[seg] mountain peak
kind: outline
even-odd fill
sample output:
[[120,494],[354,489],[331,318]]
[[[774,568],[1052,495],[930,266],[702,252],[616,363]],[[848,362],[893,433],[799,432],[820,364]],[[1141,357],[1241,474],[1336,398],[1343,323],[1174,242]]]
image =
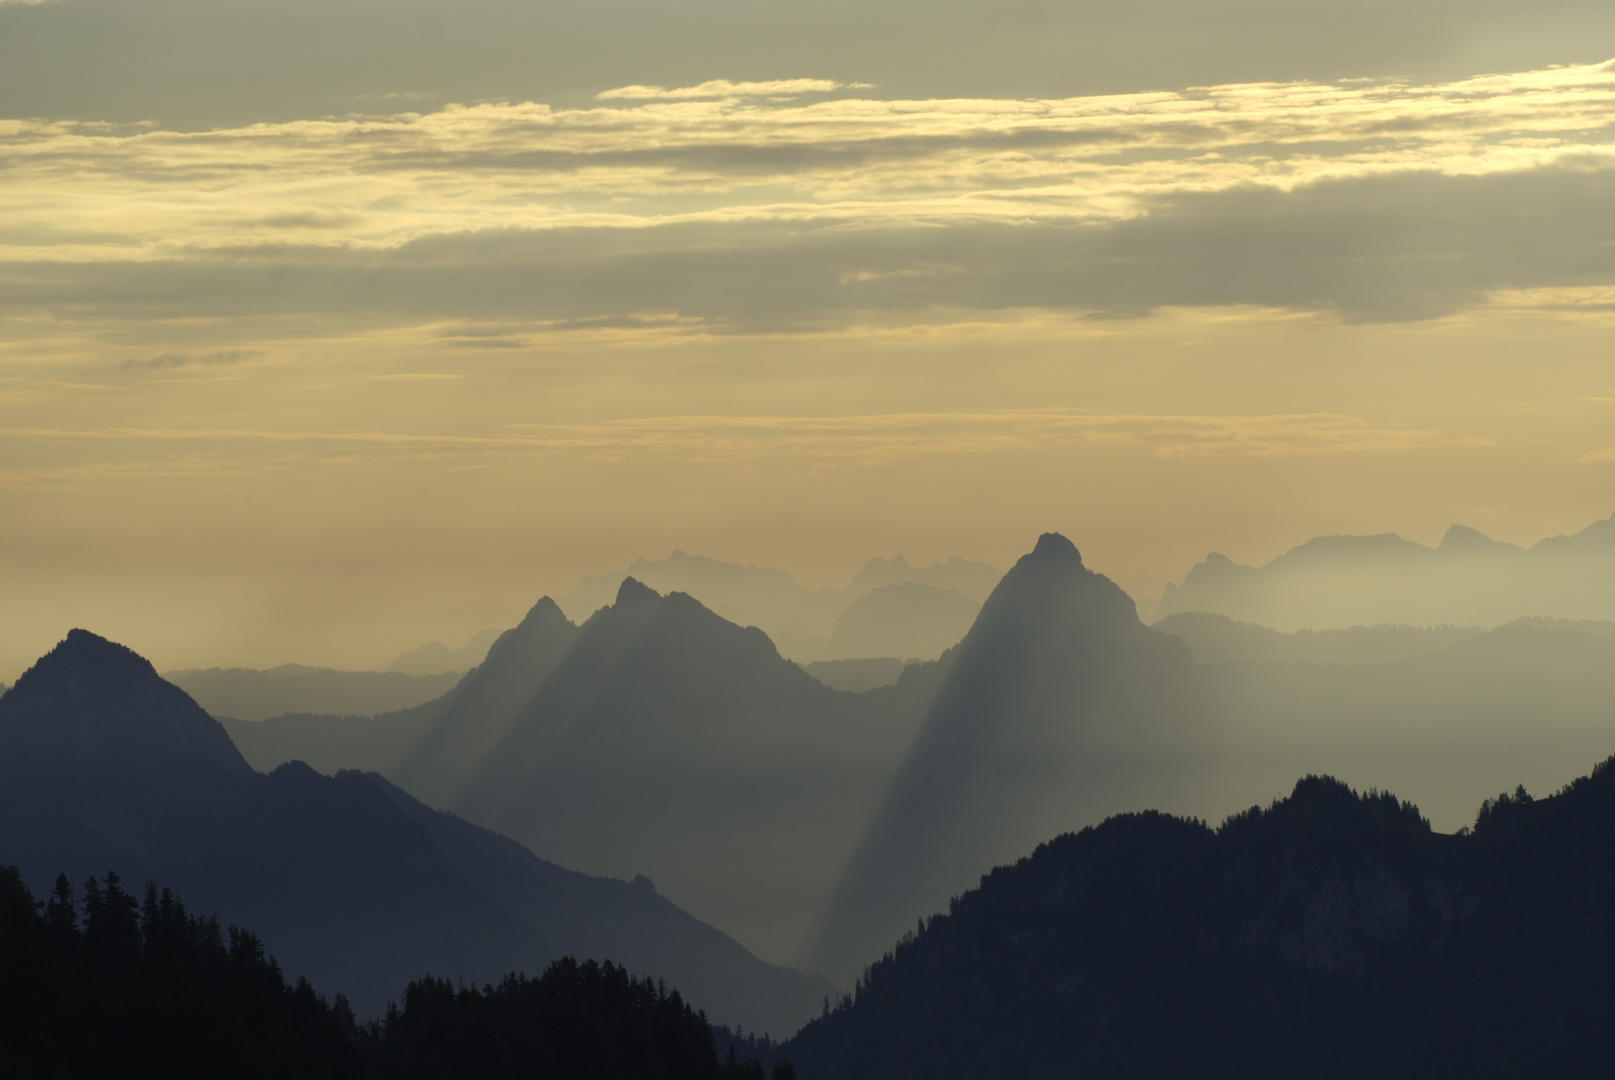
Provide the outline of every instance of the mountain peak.
[[628,604],[632,605],[651,602],[660,599],[660,594],[630,575],[625,578],[619,587],[615,602],[619,605]]
[[128,675],[157,677],[157,673],[149,662],[133,650],[84,629],[75,628],[69,631],[65,638],[35,664],[35,668],[47,671],[62,671],[92,668],[102,670],[123,669]]
[[1044,560],[1074,558],[1077,564],[1081,564],[1081,554],[1072,542],[1057,532],[1048,532],[1040,536],[1031,554],[1034,559]]
[[251,772],[224,729],[183,691],[162,679],[148,661],[132,650],[83,629],[76,629],[30,668],[0,702],[0,756],[9,769],[38,778],[65,768],[71,776],[84,769],[153,772],[172,777]]

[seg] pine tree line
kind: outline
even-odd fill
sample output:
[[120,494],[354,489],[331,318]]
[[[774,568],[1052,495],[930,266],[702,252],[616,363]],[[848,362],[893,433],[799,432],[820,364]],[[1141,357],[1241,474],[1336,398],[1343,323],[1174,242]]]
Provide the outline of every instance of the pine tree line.
[[[466,986],[428,975],[405,988],[402,1007],[392,1004],[383,1017],[360,1021],[341,994],[328,1001],[303,978],[292,984],[253,932],[190,912],[172,890],[148,884],[140,901],[112,874],[88,881],[79,897],[64,874],[44,902],[34,898],[15,867],[0,867],[0,1076],[54,1078],[133,1076],[393,1080],[530,1077],[588,1080],[764,1080],[764,1065],[758,1059],[719,1061],[708,1018],[659,981],[636,977],[609,961],[558,959],[538,979],[510,973],[496,985]],[[795,1080],[789,1064],[775,1064],[772,1080]]]

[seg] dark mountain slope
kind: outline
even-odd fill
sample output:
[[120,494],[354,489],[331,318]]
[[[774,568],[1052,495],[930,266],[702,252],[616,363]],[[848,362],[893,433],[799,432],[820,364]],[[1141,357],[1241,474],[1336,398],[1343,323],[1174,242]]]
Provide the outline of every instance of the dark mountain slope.
[[762,962],[729,937],[679,909],[643,877],[630,882],[575,873],[540,859],[516,842],[447,813],[433,810],[373,773],[366,778],[379,787],[405,815],[425,826],[439,849],[458,872],[505,912],[543,931],[559,954],[580,957],[609,957],[635,971],[662,975],[718,1022],[740,1024],[753,1031],[788,1034],[795,1031],[835,989],[823,979]]
[[361,1009],[379,1009],[402,983],[428,969],[492,978],[516,966],[537,970],[552,952],[537,932],[491,905],[442,859],[426,830],[397,812],[383,794],[361,779],[331,779],[295,763],[267,775],[252,772],[218,724],[135,653],[84,631],[77,631],[29,670],[0,702],[0,863],[18,864],[26,880],[42,887],[64,870],[76,881],[115,869],[132,883],[157,878],[180,889],[199,910],[215,910],[226,920],[249,923],[274,942],[286,968],[350,996]]
[[785,1050],[808,1080],[1109,1076],[1166,1077],[1459,1077],[1608,1075],[1615,1063],[1607,1026],[1615,995],[1615,771],[1608,762],[1558,795],[1534,802],[1522,792],[1486,805],[1472,834],[1433,834],[1414,808],[1387,795],[1357,795],[1335,780],[1308,778],[1283,802],[1235,816],[1219,829],[1154,813],[1127,815],[1041,845],[1031,857],[993,872],[869,971],[851,1003],[805,1029]]
[[779,655],[762,631],[728,623],[683,593],[662,596],[628,578],[613,605],[594,614],[579,631],[575,643],[448,808],[521,841],[541,856],[585,871],[619,877],[647,874],[682,907],[721,927],[768,956],[795,956],[904,749],[930,691],[923,673],[885,690],[863,695],[831,690]]
[[132,883],[154,878],[179,887],[197,908],[259,928],[291,974],[306,974],[330,991],[346,992],[362,1011],[377,1010],[409,980],[430,972],[481,981],[515,970],[537,971],[561,953],[612,960],[668,980],[725,1021],[785,1035],[811,1015],[831,987],[802,973],[765,964],[728,937],[683,912],[647,885],[592,878],[543,862],[515,842],[428,808],[377,776],[349,772],[328,778],[295,761],[264,775],[250,770],[214,720],[132,651],[76,630],[0,703],[0,865],[15,862],[39,889],[64,870],[76,881],[114,868]]
[[1149,799],[1188,768],[1184,739],[1194,734],[1195,699],[1189,654],[1181,641],[1142,626],[1127,595],[1105,577],[1086,570],[1075,547],[1062,536],[1047,534],[999,583],[963,643],[829,910],[808,962],[834,977],[847,978],[911,921],[966,886],[980,871],[1050,835]]

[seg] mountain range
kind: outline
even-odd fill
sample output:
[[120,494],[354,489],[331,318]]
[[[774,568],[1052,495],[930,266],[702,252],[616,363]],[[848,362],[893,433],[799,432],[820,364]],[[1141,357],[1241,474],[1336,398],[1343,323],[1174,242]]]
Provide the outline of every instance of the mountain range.
[[430,971],[481,982],[514,970],[537,972],[562,952],[608,958],[674,981],[719,1017],[757,1029],[792,1031],[831,988],[823,980],[761,962],[730,938],[682,912],[643,879],[632,882],[583,875],[542,861],[514,841],[425,806],[378,776],[349,771],[327,777],[296,761],[262,774],[249,767],[221,725],[131,650],[76,629],[0,698],[0,864],[16,865],[40,895],[60,871],[77,881],[114,870],[133,883],[156,878],[181,891],[193,908],[251,926],[271,943],[284,968],[348,996],[361,1012],[376,1012],[410,980]]
[[1611,748],[1607,702],[1615,698],[1615,638],[1602,623],[1526,620],[1495,629],[1375,627],[1287,634],[1209,614],[1182,614],[1146,628],[1123,591],[1085,566],[1074,545],[1051,533],[1000,582],[963,641],[934,663],[862,662],[841,673],[858,692],[834,691],[781,657],[763,633],[728,622],[686,594],[664,595],[626,578],[614,602],[578,626],[543,599],[452,692],[424,707],[374,718],[297,716],[225,724],[246,758],[262,770],[298,758],[323,771],[378,771],[417,798],[515,838],[541,856],[577,870],[624,878],[643,873],[684,909],[732,934],[764,958],[823,973],[843,985],[920,915],[1047,837],[1146,807],[1203,818],[1228,815],[1311,771],[1412,794],[1443,829],[1459,828],[1485,793],[1512,782],[1553,787]]
[[1615,518],[1614,514],[1574,534],[1550,537],[1526,548],[1493,540],[1466,526],[1453,525],[1435,549],[1393,535],[1316,537],[1259,567],[1244,566],[1213,552],[1178,584],[1167,585],[1153,615],[1155,619],[1182,612],[1210,612],[1284,631],[1306,628],[1318,630],[1380,624],[1495,626],[1523,617],[1615,620]]
[[800,662],[865,657],[936,658],[961,637],[1002,572],[987,564],[954,558],[919,569],[902,557],[869,559],[844,590],[804,588],[783,570],[734,564],[676,551],[665,560],[636,560],[626,571],[589,578],[557,601],[568,617],[579,623],[614,600],[623,580],[630,577],[658,591],[686,593],[723,618],[743,626],[756,625],[767,633],[783,656]]
[[662,595],[629,577],[619,585],[616,601],[576,626],[546,597],[493,646],[486,661],[443,698],[416,709],[372,718],[295,716],[227,726],[249,760],[262,769],[299,758],[324,771],[355,768],[378,770],[416,797],[511,836],[546,858],[586,872],[622,877],[644,874],[686,909],[723,928],[766,957],[797,956],[912,738],[945,663],[910,664],[894,684],[862,693],[833,690],[781,656],[765,633],[724,620],[684,593]]

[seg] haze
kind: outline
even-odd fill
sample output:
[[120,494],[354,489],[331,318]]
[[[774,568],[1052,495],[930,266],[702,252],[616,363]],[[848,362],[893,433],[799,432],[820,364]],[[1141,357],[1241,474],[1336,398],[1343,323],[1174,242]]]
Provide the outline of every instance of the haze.
[[1615,288],[1609,5],[1564,2],[989,4],[303,4],[58,1],[0,4],[0,439],[0,678],[9,681],[72,626],[92,626],[170,668],[299,663],[371,669],[430,639],[457,646],[482,629],[514,625],[536,597],[674,550],[788,571],[806,587],[843,589],[869,557],[904,554],[918,567],[956,556],[1007,569],[1041,531],[1060,529],[1145,609],[1213,550],[1256,566],[1317,535],[1391,533],[1434,547],[1455,521],[1517,545],[1581,529],[1615,507],[1611,317]]

